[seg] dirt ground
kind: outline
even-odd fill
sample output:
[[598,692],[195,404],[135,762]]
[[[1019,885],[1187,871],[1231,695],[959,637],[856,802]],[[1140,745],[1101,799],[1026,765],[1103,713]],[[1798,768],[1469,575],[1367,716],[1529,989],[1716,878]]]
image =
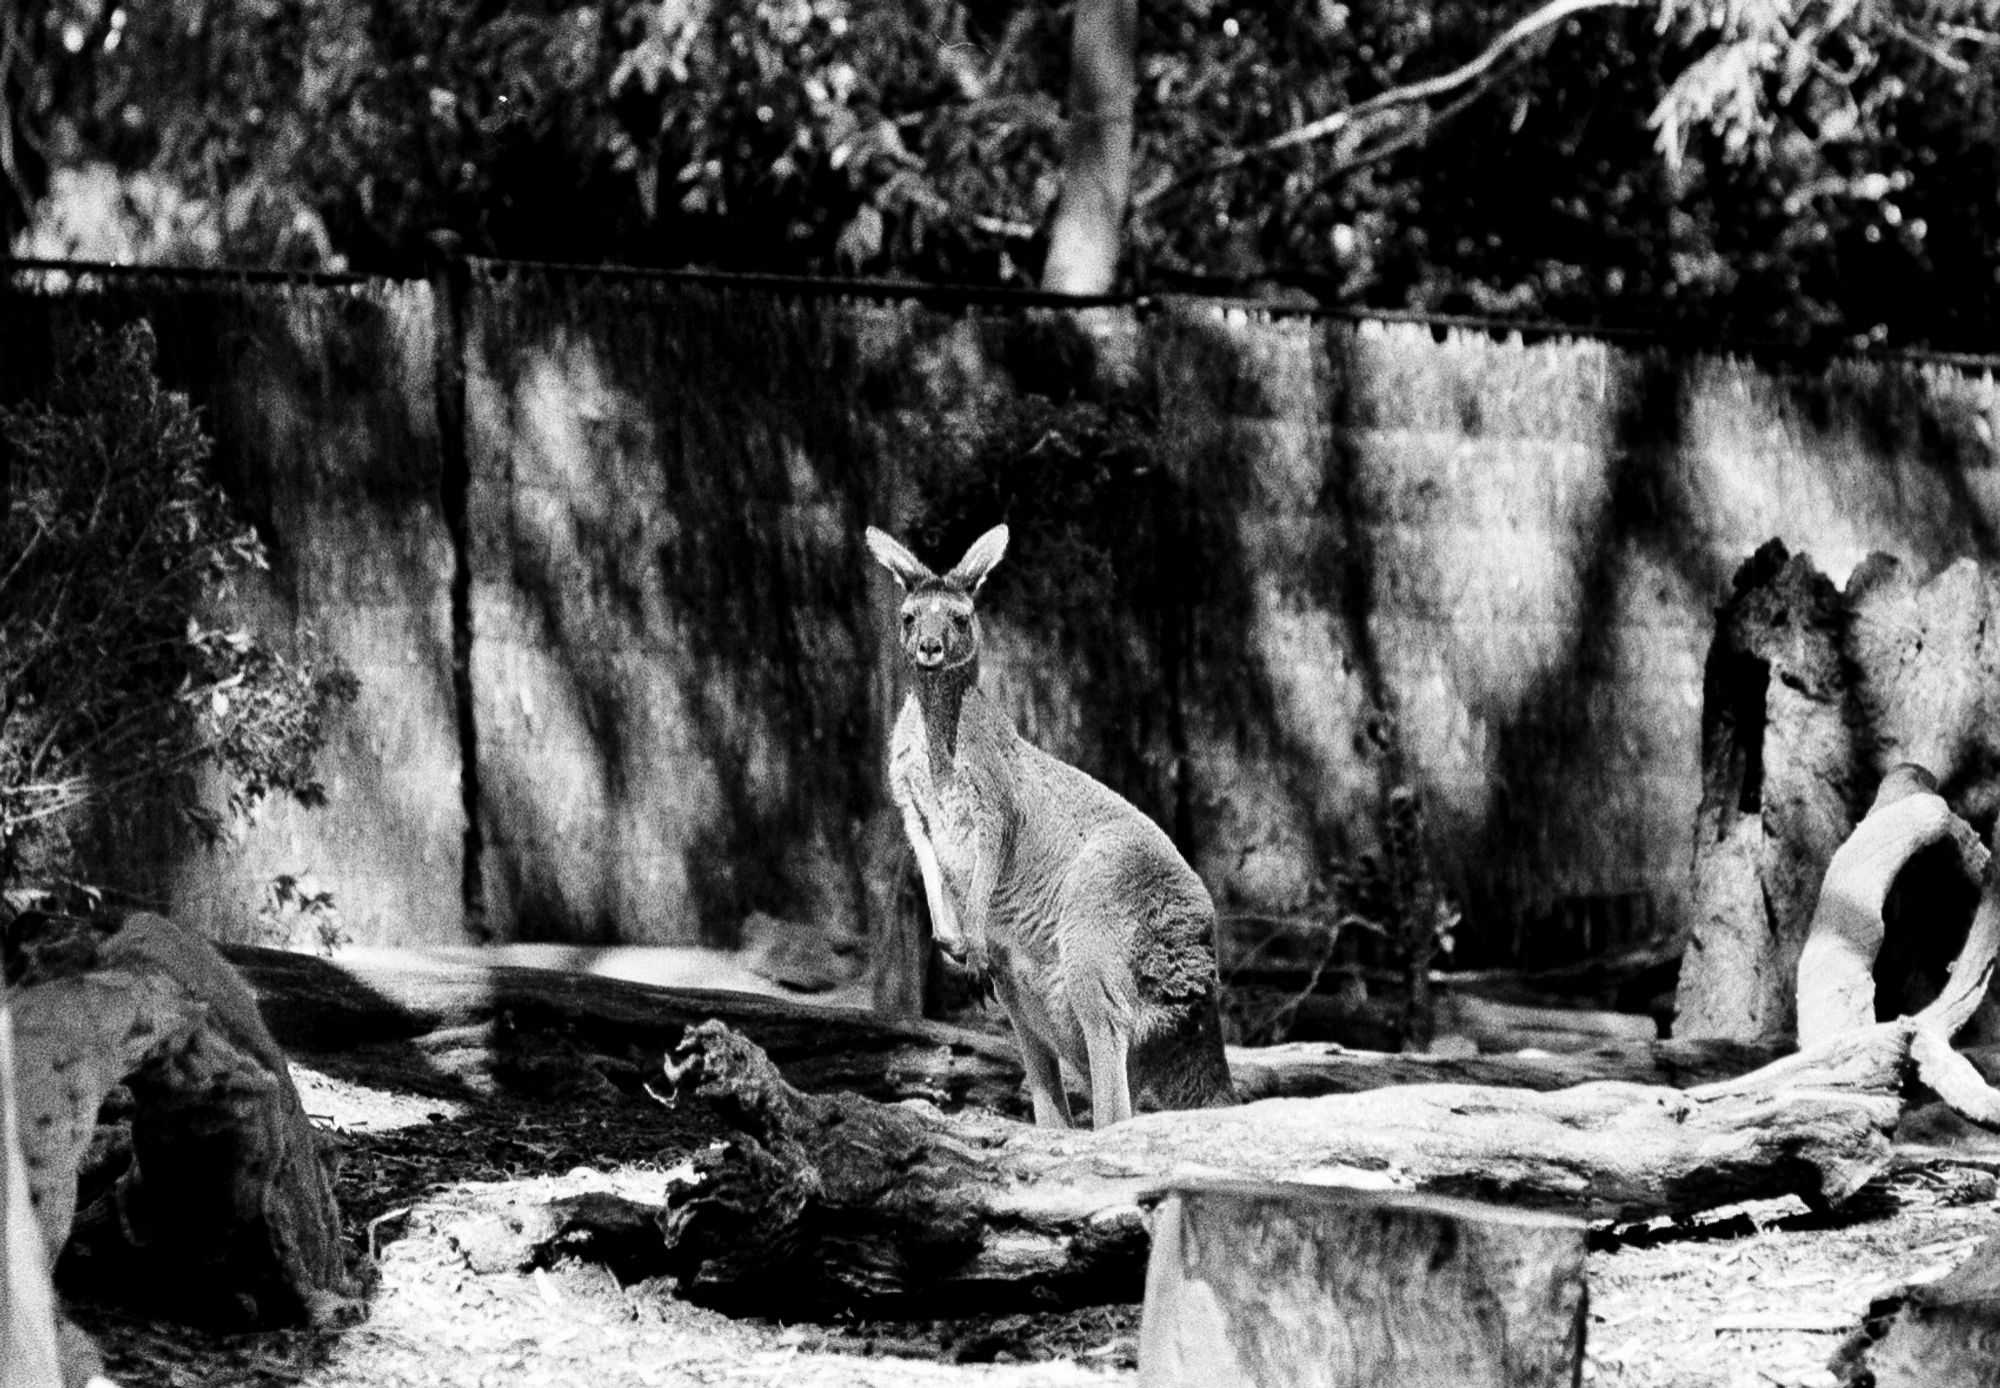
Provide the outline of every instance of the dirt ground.
[[[414,1094],[347,1066],[340,1076],[301,1066],[295,1071],[310,1115],[345,1144],[339,1191],[349,1243],[372,1277],[366,1320],[348,1329],[217,1336],[76,1307],[77,1319],[99,1339],[112,1377],[131,1388],[250,1388],[430,1385],[780,1385],[784,1388],[908,1388],[913,1385],[1006,1385],[1010,1388],[1136,1382],[1137,1304],[953,1322],[788,1325],[728,1318],[677,1299],[668,1285],[621,1282],[615,1267],[577,1262],[529,1272],[475,1270],[485,1262],[458,1213],[477,1194],[488,1209],[497,1190],[528,1200],[601,1188],[657,1203],[668,1172],[713,1138],[698,1119],[645,1098],[591,1105]],[[1991,1148],[1905,1165],[1829,1216],[1789,1200],[1729,1208],[1695,1221],[1592,1231],[1588,1382],[1637,1388],[1834,1384],[1827,1360],[1875,1296],[1902,1282],[1941,1274],[1995,1228],[1997,1156]]]

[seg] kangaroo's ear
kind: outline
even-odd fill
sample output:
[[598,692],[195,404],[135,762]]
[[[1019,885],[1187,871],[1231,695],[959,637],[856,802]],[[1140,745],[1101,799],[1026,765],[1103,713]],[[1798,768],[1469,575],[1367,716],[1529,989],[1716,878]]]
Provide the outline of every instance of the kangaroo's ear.
[[865,532],[865,542],[876,560],[891,573],[901,587],[909,590],[923,583],[936,580],[936,575],[907,548],[879,529],[869,525]]
[[946,583],[967,593],[975,593],[1004,555],[1009,537],[1008,527],[1004,524],[992,528],[973,543],[961,560],[945,578]]

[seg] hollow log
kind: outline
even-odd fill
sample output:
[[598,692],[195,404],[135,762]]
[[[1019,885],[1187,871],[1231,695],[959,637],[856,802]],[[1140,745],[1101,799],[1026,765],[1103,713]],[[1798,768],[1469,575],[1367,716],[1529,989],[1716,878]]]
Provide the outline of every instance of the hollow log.
[[[1991,868],[1990,857],[1969,826],[1952,812],[1936,791],[1936,782],[1923,767],[1907,764],[1891,769],[1868,815],[1834,854],[1828,866],[1797,967],[1798,1035],[1803,1046],[1876,1021],[1875,965],[1885,943],[1884,909],[1891,890],[1910,861],[1933,844],[1950,844],[1953,864],[1976,892]],[[1908,921],[1905,927],[1913,930],[1936,923]]]
[[1578,1382],[1583,1364],[1586,1301],[1585,1226],[1576,1219],[1454,1201],[1305,1186],[1197,1180],[1172,1183],[1155,1213],[1139,1351],[1141,1380],[1152,1388],[1201,1388],[1221,1384],[1255,1384],[1262,1388],[1372,1388],[1379,1384],[1481,1384],[1501,1388],[1540,1388]]

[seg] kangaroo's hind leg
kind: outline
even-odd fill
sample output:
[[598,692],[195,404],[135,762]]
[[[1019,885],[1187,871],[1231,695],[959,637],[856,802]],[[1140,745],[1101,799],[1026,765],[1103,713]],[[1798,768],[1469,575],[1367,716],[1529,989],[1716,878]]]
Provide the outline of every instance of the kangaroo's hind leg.
[[1129,1016],[1121,1021],[1108,1009],[1097,1015],[1080,1017],[1088,1053],[1091,1084],[1093,1127],[1100,1129],[1129,1118],[1132,1112],[1128,1066],[1131,1044]]
[[1067,1128],[1074,1126],[1067,1090],[1063,1082],[1058,1054],[1049,1041],[1029,1025],[1017,983],[1010,969],[1001,969],[993,977],[998,997],[1006,1011],[1022,1058],[1037,1126]]
[[1102,1129],[1132,1116],[1130,1065],[1135,1019],[1135,1002],[1129,969],[1121,955],[1092,959],[1073,989],[1070,1001],[1085,1045],[1090,1075],[1093,1128]]

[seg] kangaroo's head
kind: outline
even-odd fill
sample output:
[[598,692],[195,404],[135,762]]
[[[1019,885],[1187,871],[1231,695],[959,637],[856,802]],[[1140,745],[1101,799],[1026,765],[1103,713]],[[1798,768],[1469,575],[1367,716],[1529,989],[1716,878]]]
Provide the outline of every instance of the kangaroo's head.
[[920,672],[945,672],[969,666],[976,660],[981,640],[973,597],[1004,554],[1009,535],[1006,525],[993,527],[972,544],[958,564],[941,577],[917,559],[911,551],[879,529],[868,527],[865,538],[872,555],[892,574],[905,593],[900,610],[901,643],[912,666]]

